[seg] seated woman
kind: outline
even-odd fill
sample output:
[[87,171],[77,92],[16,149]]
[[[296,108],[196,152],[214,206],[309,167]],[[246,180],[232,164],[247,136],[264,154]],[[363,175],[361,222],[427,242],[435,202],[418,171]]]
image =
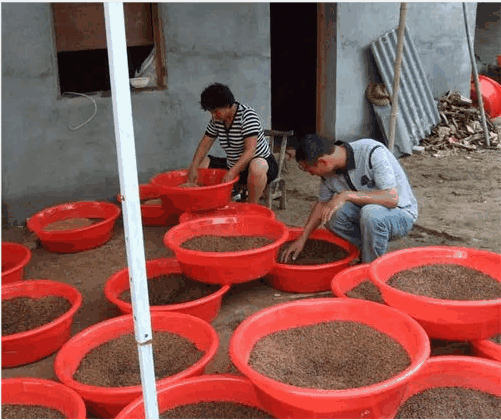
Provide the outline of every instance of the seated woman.
[[[226,182],[233,179],[239,174],[239,185],[247,185],[249,203],[258,203],[267,185],[278,176],[278,165],[274,156],[264,135],[264,130],[255,110],[236,101],[230,89],[224,85],[216,82],[206,88],[201,95],[201,106],[204,111],[208,111],[211,115],[211,119],[193,157],[189,170],[188,182],[196,182],[198,168],[217,168],[228,169],[228,172],[221,181]],[[217,137],[226,154],[226,158],[219,158],[207,154]]]

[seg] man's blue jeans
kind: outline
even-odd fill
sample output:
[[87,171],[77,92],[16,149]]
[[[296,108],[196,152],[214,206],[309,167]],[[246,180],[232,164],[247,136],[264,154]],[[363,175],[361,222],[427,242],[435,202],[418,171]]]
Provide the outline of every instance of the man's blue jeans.
[[390,209],[380,205],[371,204],[361,207],[348,201],[342,208],[337,211],[331,219],[328,227],[337,235],[349,241],[361,249],[361,258],[363,263],[368,263],[382,255],[387,251],[389,241],[401,238],[407,234],[412,228],[414,221],[410,215],[398,207]]

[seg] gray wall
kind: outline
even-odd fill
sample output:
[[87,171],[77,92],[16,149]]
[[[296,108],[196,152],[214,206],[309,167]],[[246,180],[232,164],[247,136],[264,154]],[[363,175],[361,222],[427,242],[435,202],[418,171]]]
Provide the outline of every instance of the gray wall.
[[[369,49],[370,43],[385,33],[399,26],[400,3],[337,3],[337,65],[335,114],[326,115],[326,126],[331,129],[329,133],[339,139],[349,141],[364,137],[376,136],[376,121],[371,106],[364,96],[369,81],[380,82],[377,68]],[[434,97],[438,98],[447,91],[454,89],[469,97],[471,66],[466,36],[462,3],[426,3],[408,3],[406,25],[413,38]],[[467,3],[470,35],[474,36],[476,3]]]
[[487,65],[489,64],[497,66],[497,56],[501,54],[501,3],[478,3],[475,34],[475,42],[474,49],[476,54],[480,56],[481,61]]
[[[11,224],[20,224],[37,211],[55,203],[84,199],[101,200],[112,199],[119,190],[119,182],[111,98],[94,97],[98,108],[96,118],[78,130],[72,132],[68,127],[77,125],[91,116],[94,108],[90,100],[83,98],[59,98],[57,63],[50,3],[2,3],[2,216]],[[132,93],[132,102],[139,182],[144,184],[156,173],[188,166],[210,116],[200,109],[199,96],[204,87],[216,81],[229,85],[238,101],[252,105],[260,114],[264,125],[271,126],[269,5],[265,3],[160,3],[167,58],[167,91]],[[222,156],[222,150],[217,146],[213,152]]]

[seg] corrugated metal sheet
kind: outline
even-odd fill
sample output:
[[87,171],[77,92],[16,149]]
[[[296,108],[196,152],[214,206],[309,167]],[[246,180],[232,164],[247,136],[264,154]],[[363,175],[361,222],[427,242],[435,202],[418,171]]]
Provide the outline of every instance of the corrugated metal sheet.
[[[439,123],[440,119],[436,101],[434,99],[420,60],[410,33],[406,27],[404,38],[404,44],[398,96],[398,116],[397,120],[401,120],[408,136],[406,140],[411,142],[410,149],[431,133],[431,129]],[[371,43],[370,47],[381,76],[389,94],[393,96],[394,66],[397,48],[397,27],[395,29],[383,35]],[[397,144],[397,138],[394,143]]]

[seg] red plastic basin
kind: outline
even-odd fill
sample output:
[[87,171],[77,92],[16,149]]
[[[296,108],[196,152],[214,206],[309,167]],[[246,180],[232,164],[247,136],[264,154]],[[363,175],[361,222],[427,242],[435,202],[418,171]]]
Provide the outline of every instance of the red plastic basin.
[[[287,228],[281,221],[262,216],[236,216],[214,217],[202,218],[182,223],[170,229],[164,237],[163,244],[174,252],[183,272],[191,278],[202,282],[223,284],[240,283],[257,279],[269,273],[273,267],[280,247],[287,239]],[[262,236],[275,240],[271,244],[258,248],[244,251],[232,252],[205,252],[185,249],[180,246],[189,239],[202,235],[209,235],[233,237],[240,236]]]
[[2,404],[40,405],[47,408],[59,410],[69,419],[86,419],[86,409],[84,401],[76,392],[64,385],[50,380],[28,377],[19,377],[21,378],[2,379],[2,388],[1,392],[2,398]]
[[215,209],[225,207],[230,201],[234,184],[239,180],[237,176],[233,180],[222,183],[221,180],[228,171],[224,169],[198,169],[198,178],[197,182],[203,185],[199,187],[183,188],[178,186],[188,181],[188,170],[177,170],[157,175],[151,179],[151,183],[157,188],[161,196],[164,196],[171,200],[174,206],[183,211],[201,211]]
[[179,218],[179,223],[183,223],[187,221],[193,220],[204,217],[223,216],[252,215],[266,216],[274,219],[276,218],[275,213],[267,207],[262,205],[251,203],[230,202],[226,207],[202,212],[184,212]]
[[[317,298],[275,305],[260,311],[243,321],[237,328],[230,340],[229,348],[230,356],[237,369],[247,377],[263,392],[273,398],[290,406],[297,407],[300,411],[293,415],[311,418],[378,418],[392,416],[398,408],[407,384],[413,379],[429,356],[430,350],[429,339],[421,326],[409,316],[392,308],[372,302],[351,299]],[[405,348],[411,359],[411,365],[404,371],[390,379],[370,386],[344,390],[324,390],[304,388],[289,385],[274,380],[257,372],[249,366],[248,361],[254,345],[262,338],[272,333],[283,330],[337,320],[354,321],[370,326],[392,337]]]
[[25,246],[17,243],[9,242],[2,242],[2,253],[1,257],[2,261],[2,273],[1,277],[3,285],[23,280],[24,276],[24,269],[32,257],[31,251]]
[[[74,202],[60,205],[45,209],[37,213],[27,220],[27,227],[38,236],[41,241],[44,248],[50,252],[63,253],[74,253],[98,247],[108,241],[111,237],[114,225],[121,212],[120,208],[112,203],[102,202]],[[44,231],[45,227],[54,222],[71,218],[101,218],[105,220],[86,227],[75,229],[69,229],[61,231]]]
[[[91,410],[104,418],[113,418],[127,405],[142,395],[142,386],[112,387],[93,386],[81,383],[72,378],[86,354],[95,348],[115,338],[134,332],[133,314],[116,317],[89,327],[72,337],[61,349],[56,356],[54,363],[54,371],[61,382],[73,389],[85,400]],[[179,373],[157,381],[157,388],[190,377],[202,374],[205,368],[215,355],[219,346],[219,338],[213,327],[208,323],[194,316],[173,312],[151,313],[152,331],[164,331],[177,334],[190,340],[200,350],[205,352],[204,357],[187,369]]]
[[369,268],[370,264],[361,264],[345,269],[334,276],[331,282],[331,289],[334,295],[341,298],[347,298],[349,297],[345,294],[359,285],[364,281],[370,280],[369,275]]
[[[201,403],[202,402],[231,402],[266,411],[261,402],[254,386],[251,382],[244,378],[231,375],[204,375],[202,376],[183,380],[171,385],[164,387],[157,392],[159,414],[179,406]],[[145,419],[144,398],[140,397],[123,409],[115,418],[120,419]]]
[[[267,277],[274,288],[287,292],[298,293],[304,293],[326,291],[330,289],[331,281],[334,275],[350,266],[359,255],[359,249],[349,242],[339,237],[325,229],[317,229],[312,232],[308,239],[324,240],[340,246],[348,252],[347,256],[341,260],[330,263],[314,265],[301,265],[283,264],[277,261],[272,270]],[[304,230],[300,228],[289,228],[287,241],[295,240]]]
[[[170,202],[165,203],[163,199],[161,204],[140,204],[142,219],[142,224],[146,226],[165,226],[177,224],[179,220],[179,215],[183,212],[174,207]],[[141,184],[139,187],[139,192],[140,200],[145,200],[162,199],[155,185],[150,184]],[[117,202],[121,203],[121,194],[117,194]]]
[[[479,83],[481,91],[484,109],[490,118],[495,118],[501,114],[501,85],[494,80],[488,77],[483,75],[479,75]],[[471,98],[474,103],[478,103],[478,99],[473,78],[470,83],[471,83]]]
[[398,290],[387,285],[387,281],[396,273],[410,268],[430,264],[457,264],[479,270],[501,282],[501,254],[481,250],[458,247],[420,247],[391,252],[378,258],[371,263],[370,270],[370,276],[376,283],[381,291],[383,298],[387,304],[408,314],[418,321],[425,329],[431,338],[438,338],[451,341],[469,341],[486,339],[501,332],[501,299],[476,301],[461,301],[437,299],[415,295]]
[[[221,306],[223,295],[230,289],[230,285],[223,285],[220,289],[213,293],[202,298],[183,303],[166,305],[154,305],[149,307],[151,312],[158,312],[173,311],[196,316],[210,323],[217,315]],[[120,296],[124,291],[129,290],[129,270],[126,268],[112,275],[106,282],[104,292],[107,299],[112,303],[118,307],[123,314],[128,314],[132,313],[132,305],[120,299]],[[160,258],[152,260],[146,262],[147,277],[149,278],[161,275],[176,274],[182,274],[181,267],[175,258]]]
[[2,337],[2,367],[12,367],[27,364],[41,359],[57,351],[70,337],[74,315],[80,307],[82,302],[82,296],[76,288],[66,284],[49,280],[27,280],[2,286],[2,301],[19,297],[40,298],[51,296],[63,297],[71,303],[71,308],[65,313],[53,321],[34,329]]
[[501,345],[497,344],[490,340],[481,340],[477,341],[473,341],[472,344],[474,355],[482,358],[491,359],[496,361],[501,362]]
[[497,396],[501,396],[501,363],[475,357],[467,356],[438,356],[429,359],[409,384],[406,393],[403,403],[412,396],[428,389],[440,387],[459,387],[470,388],[489,393]]

